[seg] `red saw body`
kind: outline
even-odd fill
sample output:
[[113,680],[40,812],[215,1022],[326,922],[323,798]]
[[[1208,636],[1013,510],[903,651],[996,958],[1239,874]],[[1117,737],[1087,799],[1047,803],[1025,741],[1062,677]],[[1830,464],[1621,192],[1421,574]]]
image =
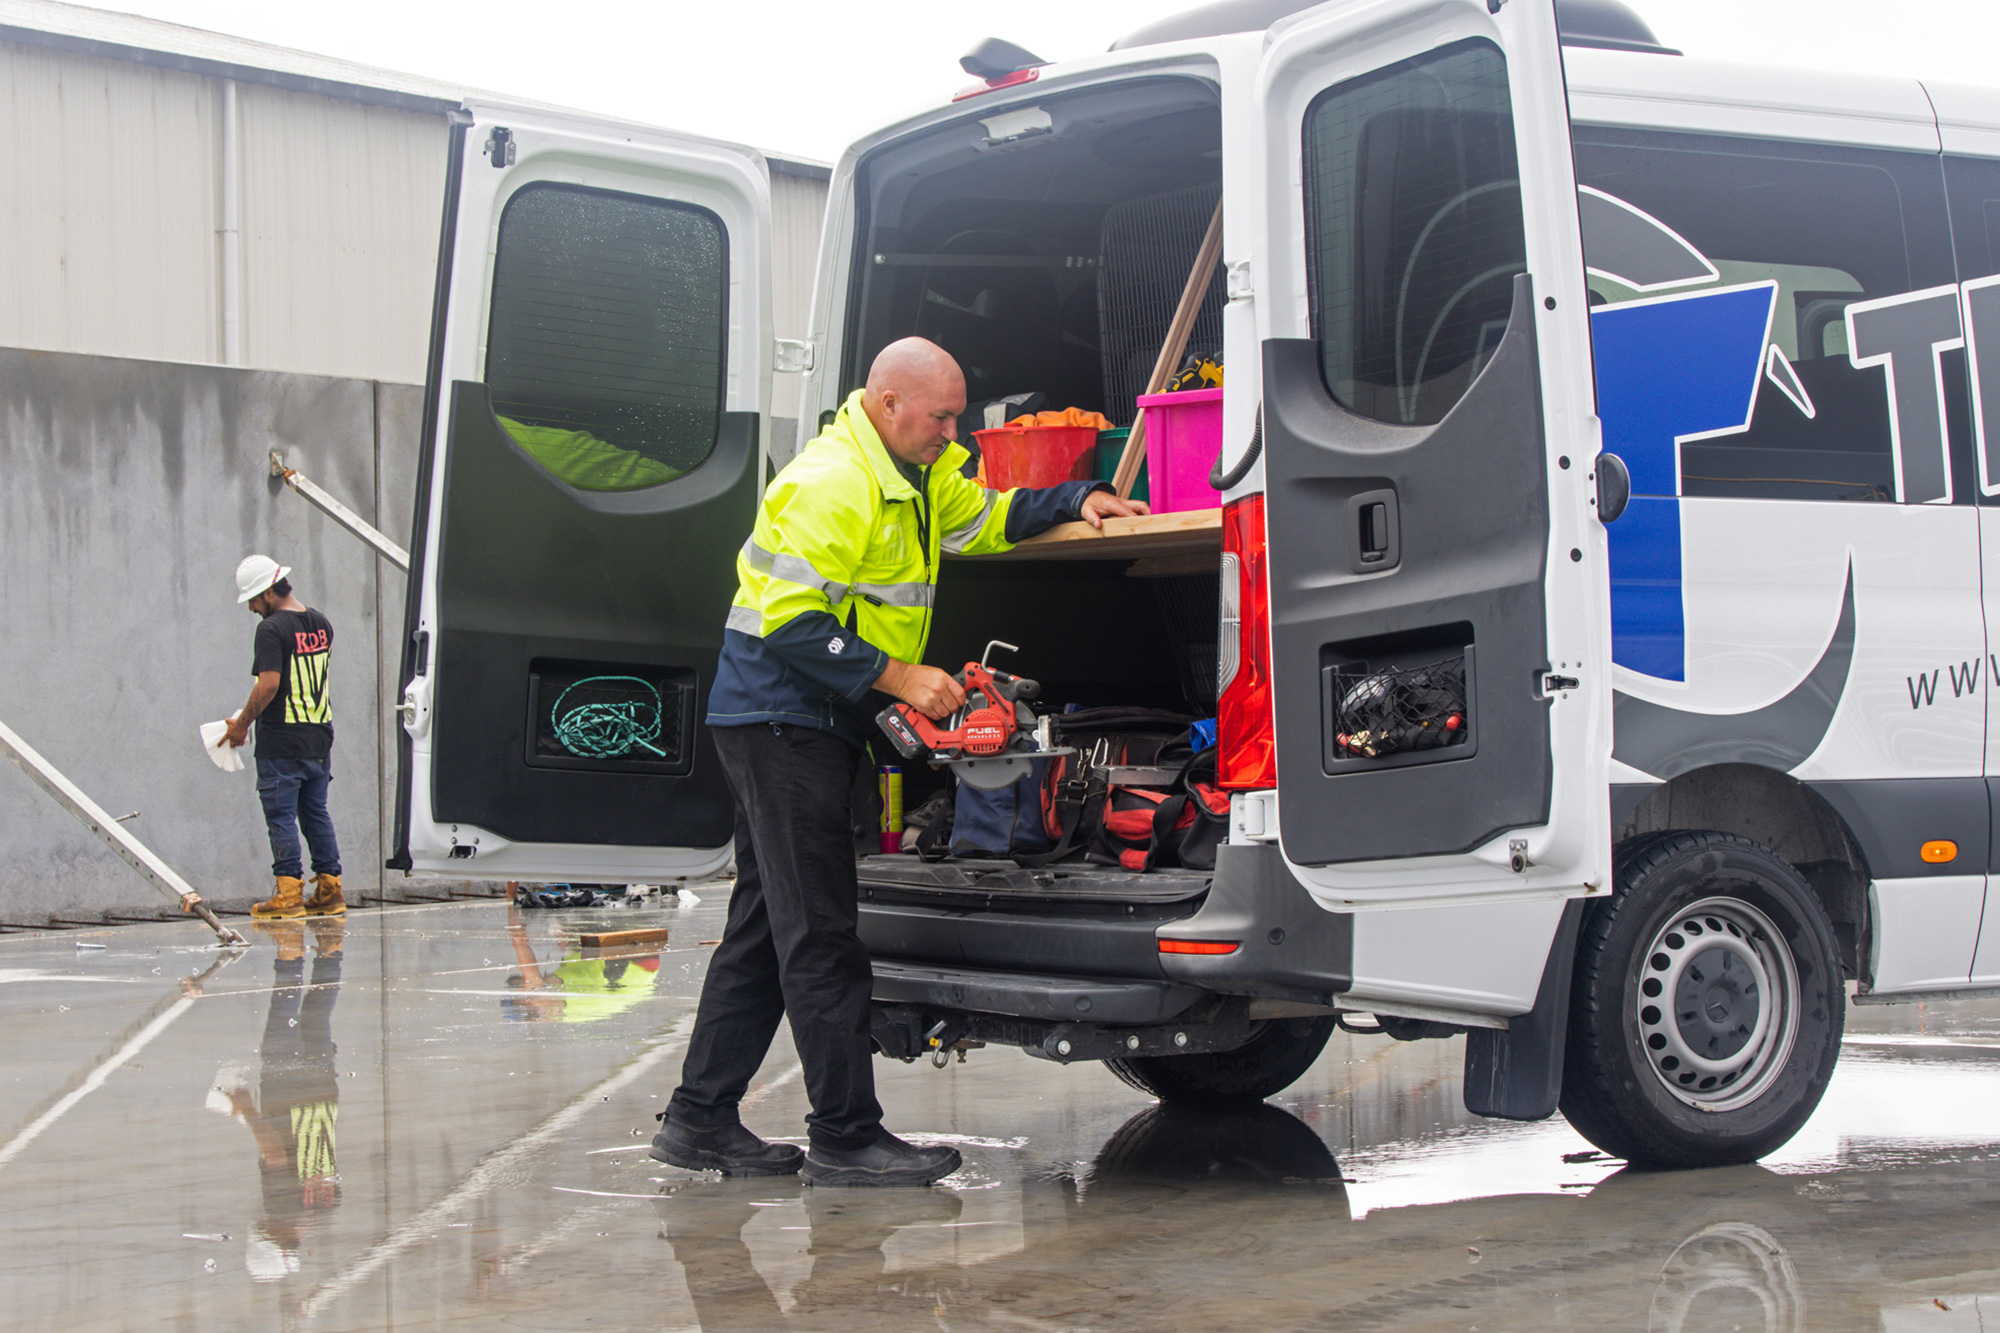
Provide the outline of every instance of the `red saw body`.
[[895,703],[881,713],[877,720],[904,759],[926,758],[935,763],[994,757],[1006,752],[1017,735],[1024,735],[1019,701],[1034,698],[1039,693],[1036,682],[990,670],[979,663],[968,663],[955,677],[967,695],[967,705],[940,725],[905,703]]
[[[968,663],[954,677],[966,694],[966,704],[940,725],[906,703],[894,703],[878,714],[878,723],[905,760],[925,759],[934,766],[949,767],[966,785],[996,791],[1032,772],[1034,759],[1071,752],[1054,745],[1050,717],[1037,717],[1025,702],[1040,697],[1038,682],[991,669],[982,661]],[[995,640],[987,646],[987,657],[997,648],[1015,651],[1014,646]]]

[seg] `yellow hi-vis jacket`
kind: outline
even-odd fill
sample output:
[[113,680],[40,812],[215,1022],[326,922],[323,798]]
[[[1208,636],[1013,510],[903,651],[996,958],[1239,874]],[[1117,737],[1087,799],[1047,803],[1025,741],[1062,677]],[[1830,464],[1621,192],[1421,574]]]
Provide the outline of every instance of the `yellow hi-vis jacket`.
[[739,588],[730,611],[707,719],[714,726],[791,723],[840,733],[860,743],[874,731],[867,695],[891,658],[920,663],[930,629],[940,553],[982,554],[1001,551],[1051,525],[1076,518],[1084,496],[1104,483],[1077,481],[1039,490],[990,491],[961,474],[970,453],[955,442],[910,484],[862,409],[862,393],[855,391],[828,425],[778,474],[764,495],[752,534],[737,556]]

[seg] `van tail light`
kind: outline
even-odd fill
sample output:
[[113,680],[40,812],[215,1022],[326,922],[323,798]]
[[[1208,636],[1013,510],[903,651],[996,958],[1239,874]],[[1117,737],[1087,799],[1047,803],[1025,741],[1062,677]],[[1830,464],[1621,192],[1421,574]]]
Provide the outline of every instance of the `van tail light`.
[[1040,71],[1036,68],[1026,68],[995,76],[965,87],[953,95],[952,99],[954,103],[1001,89],[1017,86],[1036,80]]
[[1275,743],[1269,656],[1270,623],[1266,567],[1265,499],[1260,494],[1225,505],[1222,520],[1223,548],[1219,604],[1218,784],[1223,790],[1268,789],[1276,785]]

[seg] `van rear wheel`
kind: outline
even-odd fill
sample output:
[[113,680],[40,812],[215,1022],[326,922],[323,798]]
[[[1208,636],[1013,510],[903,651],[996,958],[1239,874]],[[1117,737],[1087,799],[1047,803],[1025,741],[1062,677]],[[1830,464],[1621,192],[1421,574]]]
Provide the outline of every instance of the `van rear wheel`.
[[1580,931],[1560,1106],[1573,1128],[1605,1152],[1638,1165],[1693,1167],[1752,1162],[1787,1142],[1815,1109],[1833,1072],[1843,1026],[1845,997],[1831,924],[1821,903],[1794,868],[1762,845],[1738,836],[1713,832],[1675,832],[1636,839],[1619,849],[1612,897],[1590,903]]
[[1334,1029],[1334,1019],[1327,1017],[1268,1020],[1254,1026],[1249,1041],[1232,1051],[1191,1055],[1107,1059],[1104,1063],[1123,1082],[1164,1102],[1187,1105],[1226,1105],[1262,1101],[1291,1085],[1306,1072],[1322,1052]]

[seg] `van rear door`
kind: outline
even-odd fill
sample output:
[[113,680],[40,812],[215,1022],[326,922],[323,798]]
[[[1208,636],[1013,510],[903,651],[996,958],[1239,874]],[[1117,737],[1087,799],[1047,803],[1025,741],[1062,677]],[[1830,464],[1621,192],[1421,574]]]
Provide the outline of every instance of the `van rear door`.
[[428,380],[404,647],[397,819],[391,868],[489,878],[645,882],[707,873],[727,862],[732,823],[728,791],[701,723],[734,584],[734,556],[750,529],[761,473],[760,427],[770,403],[770,189],[766,164],[752,150],[538,110],[480,105],[454,134]]
[[1609,880],[1608,788],[1611,696],[1606,539],[1594,508],[1597,443],[1585,282],[1564,80],[1552,0],[1362,0],[1319,8],[1273,28],[1258,77],[1262,227],[1257,285],[1263,372],[1266,502],[1280,841],[1288,860],[1324,905],[1576,893]]

